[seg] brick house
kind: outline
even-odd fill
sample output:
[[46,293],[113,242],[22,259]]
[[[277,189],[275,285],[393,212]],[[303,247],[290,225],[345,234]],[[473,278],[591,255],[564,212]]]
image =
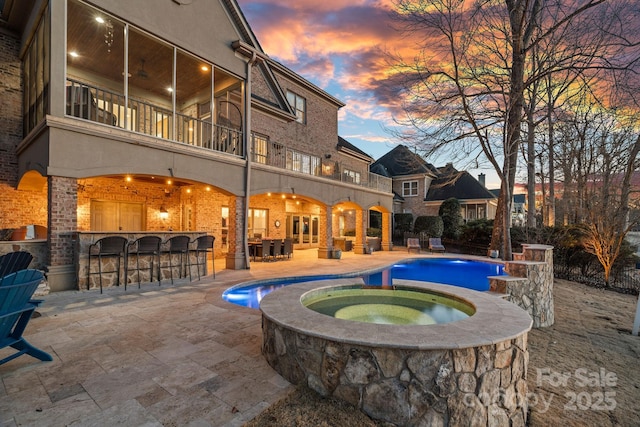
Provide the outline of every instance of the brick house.
[[461,205],[463,220],[470,220],[482,218],[493,219],[496,213],[497,199],[483,184],[474,178],[466,171],[457,171],[450,163],[443,167],[436,168],[405,146],[398,145],[372,164],[370,168],[372,172],[392,179],[392,187],[394,195],[393,213],[411,213],[414,217],[421,216],[437,216],[442,202],[451,197],[458,199]]
[[165,238],[179,232],[194,236],[206,233],[216,236],[215,255],[225,257],[227,269],[249,268],[248,240],[253,236],[292,237],[296,248],[315,248],[319,257],[329,257],[333,237],[346,212],[350,212],[356,233],[354,252],[365,253],[368,210],[379,210],[383,218],[382,250],[391,249],[392,180],[368,172],[372,159],[338,137],[338,110],[345,104],[266,55],[234,0],[207,2],[140,0],[130,2],[63,0],[7,0],[0,2],[0,60],[2,111],[0,126],[0,229],[10,230],[31,224],[47,228],[43,261],[52,291],[86,287],[84,258],[88,245],[103,235],[118,234],[133,239],[148,232]]

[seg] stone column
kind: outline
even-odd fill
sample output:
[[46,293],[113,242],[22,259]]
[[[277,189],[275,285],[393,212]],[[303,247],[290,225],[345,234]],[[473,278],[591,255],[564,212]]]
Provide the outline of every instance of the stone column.
[[[514,261],[506,262],[505,271],[511,276],[510,280],[504,280],[505,292],[509,295],[508,300],[516,304],[528,312],[533,320],[533,327],[536,328],[552,326],[554,322],[553,278],[553,246],[530,244],[524,244],[522,254],[518,254]],[[525,280],[514,280],[514,278],[524,278]]]
[[228,252],[226,258],[226,268],[236,270],[247,268],[244,244],[244,233],[245,211],[244,206],[247,201],[245,197],[230,197],[229,205],[228,234]]
[[391,251],[393,247],[392,238],[391,240],[392,232],[392,224],[391,217],[392,213],[388,212],[382,212],[382,233],[381,246],[381,250],[386,251]]
[[69,178],[54,176],[48,176],[48,244],[49,250],[47,279],[52,292],[78,289],[77,276],[78,255],[77,238],[77,182],[75,178]]
[[319,220],[319,237],[318,258],[322,258],[326,259],[331,258],[331,252],[333,245],[333,238],[332,227],[333,223],[332,210],[332,206],[326,204],[324,208],[324,213],[321,213]]
[[368,210],[359,209],[354,212],[355,218],[355,231],[356,233],[353,251],[357,254],[363,254],[367,253],[366,236],[366,227],[367,222],[366,217]]
[[540,327],[552,326],[554,323],[554,306],[553,291],[554,275],[553,252],[553,247],[548,245],[534,244],[523,244],[523,250],[524,256],[527,261],[539,262],[543,263],[544,267],[540,276],[531,277],[533,288],[535,291],[535,300],[537,304],[534,319],[538,320]]

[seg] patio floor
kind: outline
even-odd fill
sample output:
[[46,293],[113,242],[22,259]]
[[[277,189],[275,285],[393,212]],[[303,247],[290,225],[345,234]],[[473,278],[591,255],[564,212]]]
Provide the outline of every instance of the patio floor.
[[[53,355],[53,362],[41,362],[26,355],[0,366],[0,426],[100,426],[104,425],[151,426],[240,426],[295,389],[267,365],[261,354],[261,311],[229,304],[221,299],[222,292],[233,284],[255,279],[298,275],[343,273],[383,266],[409,256],[403,247],[393,251],[362,255],[344,252],[341,260],[317,259],[317,250],[298,250],[292,260],[267,263],[253,262],[250,270],[221,270],[223,260],[216,261],[217,277],[171,285],[143,284],[140,290],[135,286],[106,289],[102,296],[97,290],[60,292],[48,295],[38,311],[42,316],[31,320],[25,336],[33,344]],[[631,326],[636,297],[578,287],[579,291],[556,299],[556,325],[545,330],[533,331],[529,338],[531,358],[529,370],[530,391],[556,397],[549,412],[541,413],[542,406],[532,408],[531,425],[552,424],[560,419],[594,421],[638,419],[637,401],[640,397],[637,361],[640,354],[640,338],[632,336],[619,325]],[[590,373],[602,366],[617,373],[618,383],[610,391],[617,391],[617,409],[597,413],[595,418],[585,411],[566,412],[566,389],[542,381],[539,388],[535,385],[537,368],[572,369],[568,360],[573,358]],[[619,340],[596,330],[598,321],[622,336]],[[583,302],[589,292],[598,292],[596,303]],[[607,306],[620,309],[602,319]],[[596,312],[588,313],[590,305]]]
[[[0,426],[26,425],[79,426],[108,425],[187,425],[238,426],[258,415],[266,407],[288,394],[294,388],[268,366],[261,354],[261,311],[229,304],[221,299],[222,292],[233,284],[261,278],[315,274],[330,274],[361,270],[386,265],[407,255],[406,250],[360,255],[345,252],[340,260],[318,259],[316,250],[296,250],[294,258],[285,261],[252,263],[250,270],[222,270],[223,260],[216,260],[216,278],[209,276],[199,281],[176,281],[176,285],[147,283],[139,291],[136,285],[106,289],[102,295],[97,291],[70,291],[48,294],[38,311],[42,315],[30,321],[25,336],[34,345],[50,353],[54,358],[54,362],[41,362],[29,356],[23,356],[0,366]],[[0,358],[11,353],[0,349]]]

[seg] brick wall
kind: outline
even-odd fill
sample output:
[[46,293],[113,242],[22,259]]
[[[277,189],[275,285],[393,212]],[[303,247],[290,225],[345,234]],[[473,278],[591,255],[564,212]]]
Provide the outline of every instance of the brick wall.
[[[145,230],[134,231],[176,231],[182,230],[189,231],[205,231],[216,237],[214,248],[216,255],[221,253],[222,245],[222,229],[221,214],[223,206],[229,206],[231,196],[225,194],[218,191],[213,187],[202,184],[197,184],[182,187],[162,185],[162,179],[158,180],[158,184],[137,180],[128,182],[122,179],[102,177],[78,180],[78,230],[83,231],[91,231],[91,200],[130,202],[143,204],[146,225]],[[183,210],[181,206],[189,206],[191,210],[191,221],[187,221],[185,217],[187,210]],[[169,214],[167,219],[162,219],[159,214],[161,206],[165,208]]]
[[18,180],[18,168],[16,148],[22,139],[22,96],[21,63],[18,57],[19,51],[19,39],[7,33],[0,32],[0,100],[1,104],[0,115],[0,229],[7,228],[17,228],[24,225],[33,224],[47,226],[47,190],[46,186],[40,191],[27,191],[17,190]]
[[[403,209],[413,213],[414,219],[418,216],[431,215],[430,211],[427,208],[424,199],[426,194],[425,179],[421,175],[416,177],[401,177],[393,179],[392,188],[398,194],[404,197],[404,200],[398,213],[402,213]],[[408,181],[418,181],[418,196],[403,196],[403,183]]]
[[50,187],[49,200],[50,212],[48,224],[50,239],[50,265],[54,266],[69,265],[74,263],[75,234],[77,227],[77,181],[73,178],[51,176],[47,178]]

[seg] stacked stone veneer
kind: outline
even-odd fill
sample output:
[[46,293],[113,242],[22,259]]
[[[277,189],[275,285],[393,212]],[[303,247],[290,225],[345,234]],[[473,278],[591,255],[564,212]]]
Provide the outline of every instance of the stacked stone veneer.
[[507,299],[527,311],[532,318],[534,328],[546,327],[554,324],[553,279],[553,247],[545,245],[534,245],[524,244],[522,254],[514,254],[514,260],[506,263],[505,270],[510,276],[496,276],[490,278],[490,290],[505,294]]
[[278,325],[263,316],[263,353],[271,366],[293,384],[304,384],[324,396],[331,396],[349,402],[373,418],[393,425],[456,426],[525,426],[527,410],[527,386],[526,381],[528,356],[526,332],[515,338],[480,347],[439,350],[420,350],[396,348],[376,348],[333,341],[324,338],[312,337]]

